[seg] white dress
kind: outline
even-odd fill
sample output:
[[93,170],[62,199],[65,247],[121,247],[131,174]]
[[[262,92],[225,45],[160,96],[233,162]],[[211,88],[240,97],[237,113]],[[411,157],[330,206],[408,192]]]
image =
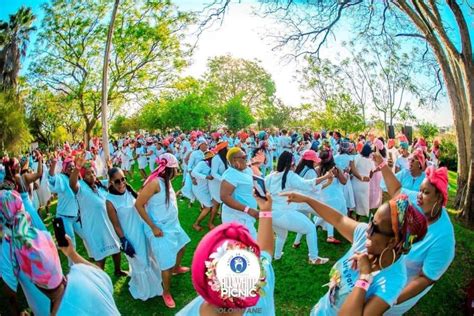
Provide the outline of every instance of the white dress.
[[205,178],[211,174],[211,169],[207,162],[203,160],[198,163],[192,170],[191,174],[196,180],[197,184],[192,186],[192,191],[202,206],[208,208],[213,206],[211,195],[209,189],[209,180]]
[[[345,173],[345,176],[347,180],[346,184],[343,187],[344,197],[346,201],[346,204],[347,208],[351,209],[355,208],[355,201],[352,183],[349,175]],[[353,155],[343,154],[341,154],[334,157],[335,163],[337,167],[341,170],[345,170],[346,169],[350,166],[350,162],[354,160],[355,156]]]
[[[363,182],[353,176],[352,183],[356,207],[356,211],[358,215],[367,216],[369,213],[369,193],[370,189],[369,182]],[[354,160],[354,165],[361,177],[368,176],[370,175],[370,171],[375,167],[373,161],[358,154]]]
[[126,255],[130,267],[131,277],[129,284],[129,290],[133,298],[137,299],[146,300],[155,296],[161,295],[163,290],[162,285],[161,273],[156,262],[152,258],[150,248],[145,235],[145,224],[138,213],[135,207],[135,199],[130,192],[126,191],[123,195],[115,195],[108,192],[107,199],[115,208],[120,225],[125,236],[134,248],[136,253],[133,258]]
[[175,192],[171,185],[169,189],[169,202],[166,204],[165,183],[163,179],[159,178],[155,181],[159,181],[160,191],[152,196],[148,201],[145,208],[152,222],[163,232],[163,236],[159,237],[155,237],[151,229],[147,224],[145,227],[145,232],[152,249],[154,257],[158,263],[161,270],[167,270],[175,266],[177,253],[191,240],[181,226],[178,217],[178,211]]
[[212,198],[219,203],[223,203],[222,202],[220,198],[220,191],[222,179],[222,176],[226,169],[226,167],[222,159],[219,155],[217,155],[212,158],[211,167],[211,175],[212,175],[214,179],[209,181],[209,188],[211,195]]
[[108,275],[100,269],[86,264],[74,264],[71,268],[67,276],[67,284],[57,312],[57,316],[84,315],[120,315],[115,303],[113,296],[113,285]]
[[182,194],[187,198],[192,201],[196,200],[195,199],[195,196],[193,192],[193,186],[191,177],[191,173],[193,169],[197,164],[199,162],[203,160],[204,158],[204,154],[201,150],[197,149],[199,150],[194,150],[190,155],[187,165],[186,173],[184,183],[184,185],[181,191]]
[[95,192],[91,189],[89,185],[82,180],[78,182],[79,189],[76,195],[79,206],[83,237],[89,257],[97,261],[101,260],[109,256],[120,252],[119,242],[112,225],[108,217],[105,203],[106,199],[107,193],[104,189],[100,188]]

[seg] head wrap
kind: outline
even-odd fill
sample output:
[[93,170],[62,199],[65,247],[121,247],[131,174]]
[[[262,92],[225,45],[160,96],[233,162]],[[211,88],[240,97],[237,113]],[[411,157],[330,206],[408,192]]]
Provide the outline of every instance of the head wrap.
[[203,138],[198,138],[196,145],[196,149],[200,149],[198,148],[203,144],[207,144],[206,140]]
[[211,135],[212,138],[217,138],[221,137],[221,134],[218,132],[213,132]]
[[53,289],[59,286],[63,280],[63,276],[58,253],[53,241],[49,233],[37,229],[31,226],[31,220],[28,215],[24,210],[20,195],[16,191],[6,190],[0,190],[0,222],[6,224],[10,227],[6,231],[5,238],[11,242],[11,256],[15,274],[21,270],[33,283],[42,288],[47,289]]
[[62,163],[62,173],[65,173],[66,172],[68,168],[71,163],[74,163],[73,158],[69,156],[67,157],[65,157]]
[[348,140],[344,140],[340,142],[339,147],[341,153],[346,153],[346,154],[350,153],[351,145],[351,144]]
[[423,151],[425,151],[427,149],[427,145],[425,140],[422,138],[420,138],[417,142],[415,146],[415,148],[419,148]]
[[421,169],[424,170],[425,168],[425,159],[426,161],[423,151],[420,149],[416,149],[412,154],[412,159],[417,159],[419,161]]
[[260,131],[257,136],[260,140],[263,140],[267,134],[265,131]]
[[395,146],[395,140],[393,139],[389,139],[387,143],[387,147],[390,149]]
[[228,161],[231,161],[235,154],[240,152],[242,151],[241,148],[235,147],[233,147],[229,149],[227,153],[226,157]]
[[265,277],[263,268],[261,270],[260,281],[257,285],[256,294],[254,297],[248,297],[222,296],[220,292],[221,285],[216,276],[216,267],[220,259],[230,250],[245,250],[249,256],[255,256],[260,261],[260,248],[256,242],[249,233],[247,228],[241,224],[234,222],[220,225],[205,235],[198,245],[195,251],[192,264],[192,277],[193,285],[197,292],[209,303],[218,307],[231,308],[244,308],[256,305],[260,297],[259,289],[264,285]]
[[207,160],[212,158],[216,155],[213,152],[208,150],[208,152],[207,150],[204,154],[204,160]]
[[309,160],[317,163],[321,162],[321,159],[320,159],[315,151],[310,149],[311,150],[306,150],[303,154],[302,159],[307,160]]
[[87,161],[86,161],[80,170],[80,174],[83,179],[87,170],[88,169],[94,169],[95,172],[96,170],[95,162],[91,160]]
[[443,198],[443,206],[446,206],[448,199],[448,172],[446,167],[442,167],[437,169],[433,166],[431,166],[426,169],[426,177],[431,184],[436,187],[437,190],[442,194]]
[[413,243],[422,240],[426,234],[427,230],[427,221],[425,216],[414,208],[408,201],[408,196],[404,194],[400,194],[395,198],[389,201],[391,216],[392,229],[395,236],[397,250],[401,250],[401,253],[407,253],[410,249]]
[[213,150],[214,153],[216,154],[220,151],[228,147],[228,142],[226,141],[219,141],[216,146]]
[[404,149],[408,150],[409,146],[408,142],[404,142],[402,141],[400,142],[400,146],[403,150]]
[[400,142],[404,142],[408,143],[408,139],[404,134],[400,134],[399,133],[398,138]]
[[311,145],[311,148],[309,149],[316,151],[318,150],[320,143],[318,140],[314,140]]
[[156,159],[157,166],[144,183],[143,186],[160,176],[162,176],[166,168],[177,168],[179,165],[178,161],[175,156],[169,153],[165,153],[161,155]]
[[383,150],[384,146],[383,142],[379,139],[376,139],[374,143],[375,146],[379,151]]

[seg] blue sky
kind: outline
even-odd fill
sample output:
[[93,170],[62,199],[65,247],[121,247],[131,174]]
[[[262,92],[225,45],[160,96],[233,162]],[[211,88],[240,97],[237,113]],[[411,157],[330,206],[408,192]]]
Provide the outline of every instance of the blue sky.
[[[295,78],[297,70],[302,67],[300,62],[282,63],[281,58],[285,52],[275,52],[270,49],[275,45],[262,37],[265,29],[276,27],[273,22],[267,21],[252,15],[252,1],[241,1],[244,3],[231,6],[222,26],[212,28],[201,36],[198,48],[195,52],[191,65],[184,74],[199,77],[204,73],[209,58],[227,53],[240,58],[255,59],[261,60],[264,68],[271,73],[276,83],[278,96],[282,98],[285,103],[292,105],[296,105],[304,101],[305,95],[299,88],[299,84]],[[31,7],[37,17],[35,24],[39,29],[42,16],[41,4],[49,0],[0,0],[0,20],[7,20],[9,14],[13,14],[23,5]],[[446,99],[441,102],[437,111],[415,111],[418,117],[424,117],[443,125],[452,125],[452,118],[449,105]],[[336,40],[329,43],[322,52],[323,57],[330,56],[332,52],[341,48],[341,42],[348,38],[344,29],[339,29]],[[194,0],[175,1],[182,10],[199,10],[207,0],[202,1]],[[443,21],[448,25],[455,25],[454,18],[448,10],[442,10]],[[459,45],[458,30],[451,27],[450,35],[454,36],[457,46]],[[474,29],[472,12],[466,15],[470,29]],[[23,63],[22,73],[28,66],[28,56]],[[29,47],[33,46],[35,35],[34,33]],[[474,43],[474,30],[470,35]],[[465,3],[463,9],[468,10]]]

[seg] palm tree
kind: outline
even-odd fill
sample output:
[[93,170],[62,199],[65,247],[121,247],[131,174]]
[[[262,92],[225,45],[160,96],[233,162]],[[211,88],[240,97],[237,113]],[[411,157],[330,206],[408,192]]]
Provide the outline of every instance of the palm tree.
[[9,21],[7,22],[0,21],[0,89],[5,90],[16,87],[17,83],[17,78],[20,68],[20,59],[26,55],[26,51],[29,40],[30,33],[37,29],[32,24],[35,18],[31,9],[23,6],[18,10],[16,14],[9,16]]

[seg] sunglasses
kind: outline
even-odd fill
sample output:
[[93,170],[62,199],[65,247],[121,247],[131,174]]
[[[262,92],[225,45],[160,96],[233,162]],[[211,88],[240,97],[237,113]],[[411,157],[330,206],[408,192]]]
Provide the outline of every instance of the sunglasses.
[[371,213],[369,220],[369,222],[367,230],[367,233],[371,238],[375,233],[380,234],[389,237],[394,237],[394,233],[393,232],[389,233],[384,232],[380,230],[379,226],[374,223],[373,218],[374,217]]
[[117,179],[112,182],[116,185],[118,185],[122,183],[126,183],[126,178],[124,177]]
[[236,156],[233,158],[237,158],[247,160],[247,155],[244,155],[240,156]]

